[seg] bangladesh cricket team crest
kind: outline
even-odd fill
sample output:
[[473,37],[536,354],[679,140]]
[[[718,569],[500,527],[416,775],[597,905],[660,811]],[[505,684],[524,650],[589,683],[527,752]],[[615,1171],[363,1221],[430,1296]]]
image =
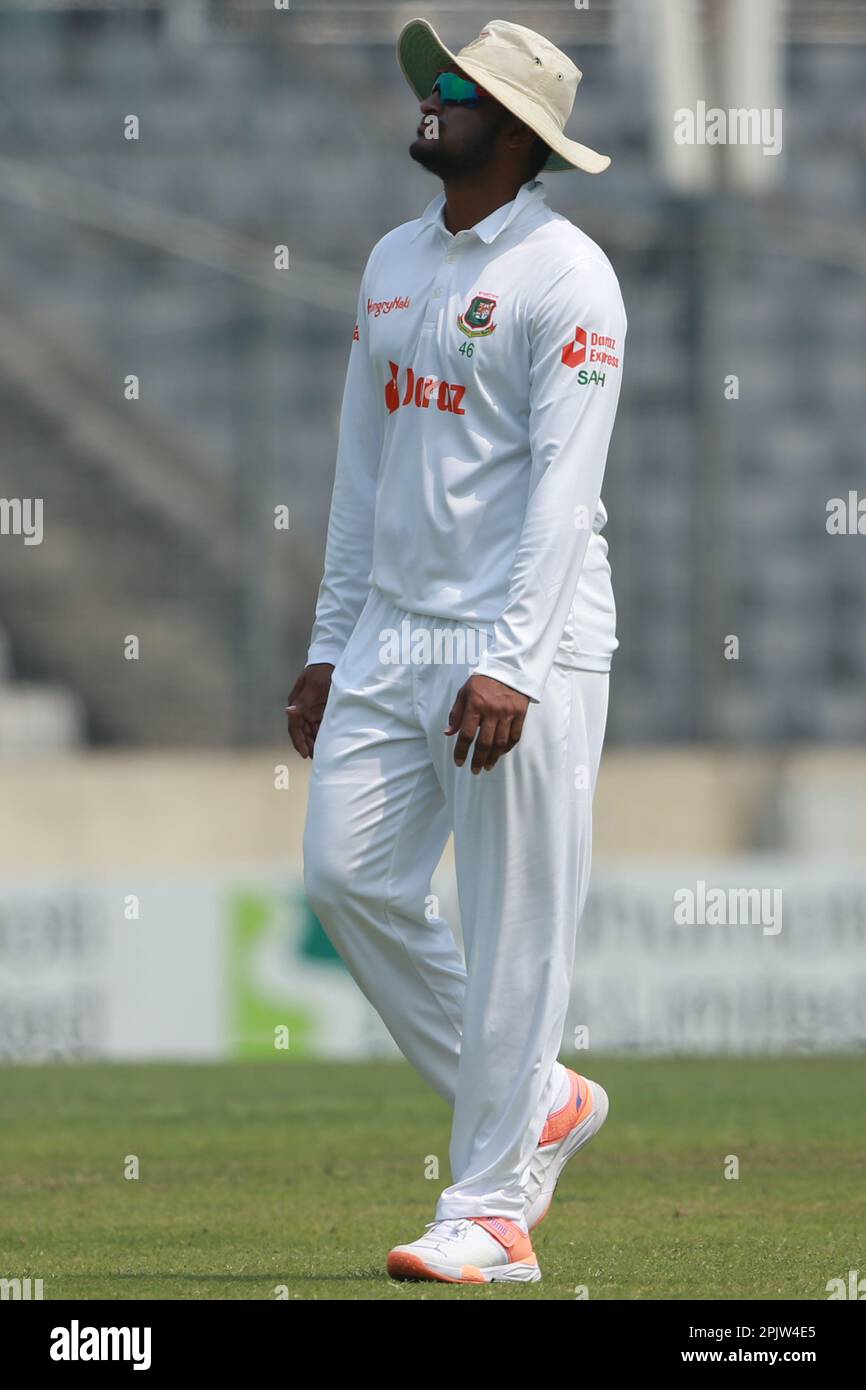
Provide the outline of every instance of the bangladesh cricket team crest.
[[489,335],[495,330],[496,325],[492,320],[497,301],[495,296],[481,293],[474,296],[466,310],[458,316],[457,321],[458,326],[465,335],[471,338],[476,338]]

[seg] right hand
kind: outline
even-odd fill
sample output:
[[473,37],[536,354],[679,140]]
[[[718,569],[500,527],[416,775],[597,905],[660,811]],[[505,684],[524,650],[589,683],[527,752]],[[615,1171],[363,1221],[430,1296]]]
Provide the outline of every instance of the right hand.
[[293,686],[286,710],[288,721],[288,731],[295,748],[303,758],[312,757],[316,737],[324,712],[330,689],[333,663],[316,663],[305,668]]

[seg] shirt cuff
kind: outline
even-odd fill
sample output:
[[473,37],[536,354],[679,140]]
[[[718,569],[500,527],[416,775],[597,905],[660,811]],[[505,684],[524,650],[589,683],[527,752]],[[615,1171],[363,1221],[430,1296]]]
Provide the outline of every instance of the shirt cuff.
[[499,662],[494,658],[489,658],[483,653],[473,673],[483,675],[495,679],[526,696],[534,703],[539,702],[541,691],[537,689],[535,683],[507,665]]
[[324,663],[336,665],[339,657],[342,653],[342,648],[338,648],[326,641],[312,643],[308,651],[304,667]]

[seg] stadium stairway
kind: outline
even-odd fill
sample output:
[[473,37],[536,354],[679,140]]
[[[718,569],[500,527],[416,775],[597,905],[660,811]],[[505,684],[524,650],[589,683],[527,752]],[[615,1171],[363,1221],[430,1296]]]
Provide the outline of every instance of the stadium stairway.
[[[113,396],[101,373],[10,303],[0,301],[0,409],[8,426],[0,492],[5,498],[43,498],[44,536],[41,544],[25,545],[22,536],[5,535],[0,546],[0,620],[8,632],[22,677],[69,685],[85,700],[90,736],[100,741],[196,745],[244,740],[244,699],[233,673],[249,610],[243,599],[244,556],[230,487],[208,472],[166,424],[152,420],[142,405]],[[131,634],[139,639],[139,660],[126,659],[124,643]]]

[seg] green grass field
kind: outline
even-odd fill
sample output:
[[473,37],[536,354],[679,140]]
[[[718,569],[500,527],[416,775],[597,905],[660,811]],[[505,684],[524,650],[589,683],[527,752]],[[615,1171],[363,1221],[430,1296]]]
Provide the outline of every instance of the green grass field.
[[[404,1065],[271,1062],[207,1067],[98,1065],[0,1068],[0,1277],[43,1278],[46,1299],[270,1299],[282,1284],[292,1299],[573,1299],[584,1284],[591,1299],[826,1299],[826,1281],[855,1269],[866,1275],[866,1060],[859,1057],[764,1060],[585,1060],[580,1064],[610,1092],[612,1113],[602,1133],[570,1165],[535,1243],[544,1277],[537,1285],[469,1287],[391,1283],[382,1269],[390,1245],[419,1236],[448,1177],[448,1110]],[[739,1180],[723,1177],[728,1154],[739,1157]],[[141,1163],[138,1181],[123,1177],[128,1154]],[[430,1155],[439,1159],[441,1179],[424,1177]]]

